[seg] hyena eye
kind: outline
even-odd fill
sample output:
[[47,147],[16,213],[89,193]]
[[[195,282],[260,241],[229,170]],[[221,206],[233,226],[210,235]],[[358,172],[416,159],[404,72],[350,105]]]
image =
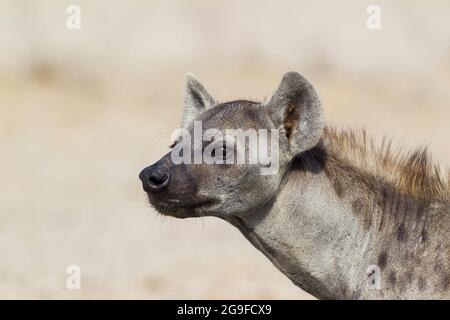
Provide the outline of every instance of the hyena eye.
[[226,159],[227,155],[227,150],[226,143],[224,142],[222,142],[222,144],[218,146],[217,146],[212,150],[211,155],[211,156],[215,158],[216,156],[216,152],[217,150],[217,155],[222,159]]
[[[216,159],[220,159],[220,160],[224,161],[229,158],[233,150],[233,148],[231,145],[227,145],[226,141],[218,141],[218,142],[211,152],[211,157]],[[217,154],[217,158],[216,157]]]

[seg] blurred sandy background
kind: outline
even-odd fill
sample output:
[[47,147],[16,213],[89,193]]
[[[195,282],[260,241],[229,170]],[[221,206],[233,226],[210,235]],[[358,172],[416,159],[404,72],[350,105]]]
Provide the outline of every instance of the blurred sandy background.
[[[221,101],[238,98],[263,99],[272,93],[285,71],[295,70],[307,75],[318,88],[330,122],[368,128],[370,132],[391,134],[398,142],[410,146],[428,144],[438,160],[448,165],[450,129],[450,1],[224,1],[45,1],[1,0],[0,8],[0,298],[310,298],[288,280],[234,228],[217,219],[185,220],[158,217],[148,206],[137,176],[141,169],[159,159],[167,150],[171,131],[176,128],[181,114],[186,72],[194,72]],[[382,12],[382,29],[374,32],[366,28],[366,7],[372,4],[380,5]],[[66,288],[66,267],[73,264],[80,265],[82,272],[81,291],[71,291]],[[66,8],[70,3],[81,6],[81,30],[71,31],[66,28]]]

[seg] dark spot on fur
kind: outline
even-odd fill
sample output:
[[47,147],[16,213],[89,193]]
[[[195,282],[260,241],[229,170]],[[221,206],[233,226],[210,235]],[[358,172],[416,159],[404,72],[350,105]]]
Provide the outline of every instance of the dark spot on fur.
[[354,212],[356,213],[360,213],[363,209],[363,204],[361,200],[359,199],[352,201],[352,207]]
[[367,206],[365,205],[363,200],[361,199],[357,199],[353,201],[352,202],[352,209],[354,213],[361,217],[362,217],[362,223],[365,230],[371,229],[370,228],[372,221],[371,213]]
[[381,193],[381,206],[383,213],[387,212],[390,210],[389,207],[389,202],[390,196],[388,191],[386,187],[383,187]]
[[423,243],[423,244],[427,243],[429,238],[428,235],[428,234],[424,228],[421,233],[421,243]]
[[395,286],[395,285],[397,281],[397,279],[395,271],[391,271],[388,278],[389,283],[393,286]]
[[333,184],[334,188],[335,191],[337,196],[340,198],[342,198],[344,192],[344,188],[341,183],[341,182],[336,179]]
[[247,119],[251,119],[252,121],[256,121],[254,120],[258,119],[258,111],[253,108],[253,105],[245,105],[248,107],[244,107],[243,109],[244,117]]
[[440,285],[441,284],[443,290],[448,290],[450,286],[450,275],[446,269],[446,268],[442,262],[438,260],[437,260],[433,267],[433,271],[437,274],[439,274],[442,276]]
[[401,242],[405,242],[407,237],[406,230],[404,224],[402,224],[398,227],[397,232],[397,240]]
[[418,281],[418,287],[420,291],[424,291],[426,283],[424,278],[420,277]]
[[392,212],[395,218],[399,220],[399,215],[402,213],[401,208],[401,200],[397,198],[400,197],[396,195],[394,196]]
[[361,291],[357,290],[356,291],[350,292],[349,295],[350,299],[353,300],[357,300],[359,299],[361,295]]
[[380,221],[378,229],[380,232],[385,224],[385,220],[387,215],[385,214],[387,209],[388,196],[385,188],[383,188],[381,193],[377,202],[378,207],[382,208],[381,209],[381,214]]
[[448,289],[450,285],[450,275],[448,274],[446,274],[443,279],[442,282],[442,286],[443,290],[448,290]]
[[387,260],[388,257],[386,252],[384,250],[383,253],[382,251],[378,257],[378,261],[377,263],[380,268],[384,268],[386,266]]
[[413,275],[414,274],[410,271],[407,271],[405,275],[405,278],[406,282],[409,282],[407,283],[411,282]]
[[365,230],[369,230],[371,226],[372,222],[371,216],[367,211],[364,216],[363,222],[363,226]]

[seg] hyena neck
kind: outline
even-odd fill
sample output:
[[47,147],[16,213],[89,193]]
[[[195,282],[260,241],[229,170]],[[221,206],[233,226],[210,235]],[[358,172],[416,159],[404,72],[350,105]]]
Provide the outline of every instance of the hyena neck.
[[373,256],[372,245],[376,240],[371,230],[365,230],[360,221],[352,212],[351,203],[343,200],[336,194],[332,182],[323,170],[307,173],[295,170],[290,172],[280,188],[280,192],[273,201],[269,203],[257,213],[249,215],[245,218],[230,221],[261,251],[295,284],[316,297],[322,299],[354,299],[363,298],[369,286],[368,276],[366,272],[369,265],[369,257]]
[[[415,163],[415,155],[395,163],[389,152],[372,154],[357,146],[355,137],[349,145],[338,148],[324,140],[317,146],[294,160],[273,200],[254,212],[250,212],[244,217],[229,220],[286,275],[297,285],[318,298],[329,299],[448,297],[450,284],[448,269],[449,245],[441,241],[448,238],[445,227],[449,222],[449,189],[445,181],[428,169],[427,157],[420,157],[421,166]],[[396,177],[388,179],[388,173],[405,172],[406,177]],[[369,276],[368,272],[378,271],[379,278]],[[404,261],[415,261],[406,267]]]

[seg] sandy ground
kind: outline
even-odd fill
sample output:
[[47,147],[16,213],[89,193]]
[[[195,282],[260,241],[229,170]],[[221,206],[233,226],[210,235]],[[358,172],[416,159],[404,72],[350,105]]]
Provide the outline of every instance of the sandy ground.
[[[323,6],[287,1],[257,6],[255,0],[240,6],[226,2],[147,2],[131,1],[126,7],[119,2],[79,2],[85,13],[83,27],[78,34],[65,30],[65,2],[50,2],[45,4],[5,1],[0,6],[0,20],[7,28],[0,28],[0,183],[0,298],[266,298],[307,299],[312,298],[294,286],[232,226],[213,218],[179,220],[157,216],[147,203],[137,176],[141,169],[159,159],[168,149],[170,133],[177,127],[181,114],[185,73],[191,71],[204,81],[219,100],[245,98],[262,100],[274,90],[284,72],[293,69],[308,75],[319,90],[329,121],[337,124],[368,128],[371,133],[393,135],[399,145],[427,145],[441,163],[449,165],[450,73],[450,31],[448,19],[449,2],[436,2],[436,7],[402,1],[397,5],[381,1],[385,23],[377,35],[365,29],[365,4],[355,1],[323,10]],[[80,265],[82,272],[81,290],[68,291],[66,268],[70,265]]]

